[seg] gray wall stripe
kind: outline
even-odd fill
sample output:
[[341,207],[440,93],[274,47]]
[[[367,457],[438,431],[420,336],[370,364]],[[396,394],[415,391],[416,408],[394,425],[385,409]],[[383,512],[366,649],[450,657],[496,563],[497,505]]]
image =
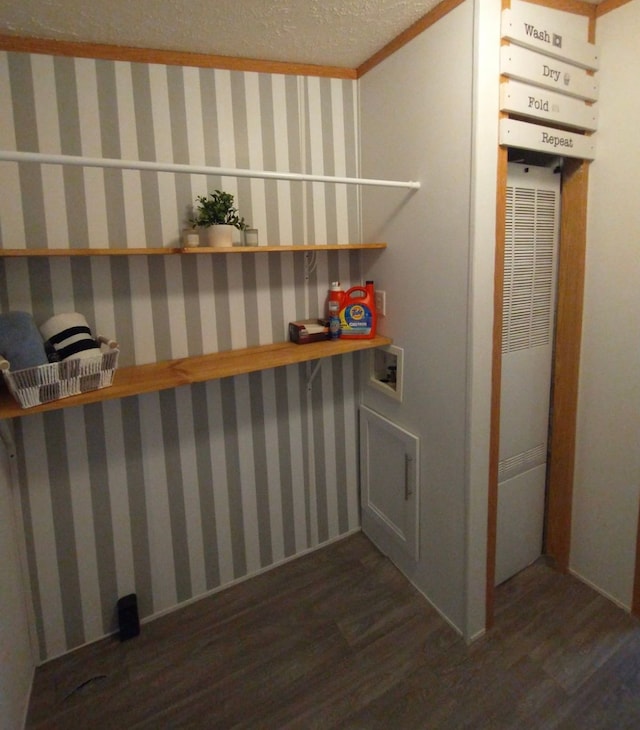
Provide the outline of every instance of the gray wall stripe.
[[[173,161],[177,163],[189,163],[189,150],[187,134],[187,112],[185,100],[185,92],[184,73],[182,67],[172,66],[167,66],[167,78],[172,139]],[[191,178],[188,174],[175,175],[177,218],[180,224],[180,229],[187,223],[190,213],[190,207],[194,197],[191,184]]]
[[95,536],[99,589],[101,597],[102,621],[105,632],[114,631],[117,627],[115,608],[118,596],[111,510],[107,476],[107,456],[105,440],[105,427],[101,403],[84,408],[85,425],[87,433],[87,458],[89,467],[91,494],[93,510],[93,523]]
[[206,584],[208,590],[220,585],[220,573],[218,559],[218,539],[216,523],[216,511],[212,465],[212,453],[209,432],[212,428],[220,427],[215,421],[216,413],[210,424],[207,403],[207,383],[199,383],[191,387],[191,400],[194,419],[194,432],[200,500],[201,518],[203,537]]
[[[109,158],[122,158],[120,137],[120,129],[118,119],[119,110],[116,86],[115,65],[112,61],[95,61],[96,70],[98,105],[100,124],[100,136],[103,156]],[[121,248],[129,245],[136,247],[146,245],[143,241],[129,242],[127,238],[125,212],[123,174],[121,170],[111,169],[103,170],[109,241],[97,242],[99,246]]]
[[[324,165],[324,175],[335,175],[335,164],[333,142],[334,133],[332,111],[331,79],[320,79],[320,85],[322,124],[322,138]],[[326,184],[325,189],[325,200],[327,223],[326,243],[339,243],[336,215],[336,184]]]
[[[329,537],[327,502],[327,491],[325,461],[324,456],[327,450],[335,448],[333,444],[329,445],[325,442],[323,426],[324,422],[322,405],[325,399],[320,374],[317,375],[311,395],[313,412],[313,447],[316,455],[315,464],[316,494],[318,529],[318,542],[325,542]],[[330,367],[330,362],[324,361],[321,367]]]
[[151,562],[149,549],[147,510],[145,492],[145,480],[142,450],[139,403],[138,398],[126,398],[121,401],[123,438],[127,468],[127,476],[131,522],[133,559],[135,576],[135,591],[137,595],[140,615],[147,616],[153,614],[153,597],[151,579]]
[[228,261],[226,256],[220,256],[212,259],[214,288],[216,325],[218,340],[218,351],[225,351],[232,348],[230,304],[228,293],[229,289],[228,284]]
[[[152,102],[149,73],[149,66],[142,64],[132,64],[131,68],[139,159],[156,161],[156,152],[152,114]],[[158,179],[158,173],[150,172],[142,172],[141,177],[143,212],[145,224],[146,238],[145,246],[162,246],[162,236]]]
[[46,259],[28,258],[28,271],[29,285],[33,299],[33,303],[32,314],[36,323],[40,324],[53,315],[53,311],[52,298],[53,296],[50,273],[50,262]]
[[47,456],[51,472],[56,475],[55,492],[52,496],[52,506],[57,548],[57,560],[60,571],[60,581],[66,643],[70,646],[77,646],[85,642],[81,594],[78,569],[76,559],[77,549],[73,524],[74,525],[69,469],[66,457],[66,432],[63,411],[49,413],[45,421]]
[[242,256],[242,284],[244,300],[245,317],[244,328],[246,334],[247,346],[255,346],[260,344],[260,339],[258,315],[258,297],[256,277],[256,265],[264,266],[266,262],[262,260],[264,256]]
[[[287,76],[285,80],[287,115],[287,128],[289,147],[289,167],[291,171],[305,171],[302,149],[303,142],[300,129],[300,99],[299,78],[292,76]],[[302,245],[307,243],[303,212],[305,203],[304,198],[306,185],[302,183],[292,183],[290,187],[291,203],[291,210],[293,215],[292,228],[292,241],[285,241],[281,242],[296,245]]]
[[234,574],[236,578],[245,575],[247,571],[247,564],[245,551],[242,497],[240,481],[240,471],[238,433],[238,424],[236,411],[235,390],[235,379],[223,379],[221,383],[222,422],[224,426],[226,451],[227,485],[229,498]]
[[158,361],[168,360],[173,358],[172,340],[169,325],[169,304],[167,295],[166,274],[166,267],[172,264],[164,257],[149,256],[147,260],[152,311],[156,357]]
[[[300,454],[293,452],[291,442],[289,427],[290,407],[287,384],[287,369],[278,367],[274,372],[276,396],[276,417],[278,433],[281,499],[282,510],[284,549],[285,556],[292,556],[296,550],[294,521],[293,494],[292,460],[300,458]],[[302,485],[297,484],[295,488],[299,489]]]
[[273,552],[271,542],[269,499],[267,479],[268,474],[265,431],[265,417],[262,396],[263,389],[262,374],[258,372],[249,375],[249,384],[251,415],[251,426],[253,435],[254,469],[256,489],[258,528],[260,551],[260,563],[263,568],[273,562]]
[[202,333],[202,317],[209,318],[214,316],[213,312],[201,311],[198,280],[198,266],[203,264],[197,256],[185,256],[180,260],[185,309],[188,352],[195,354],[200,354],[204,353]]
[[[8,54],[8,63],[13,104],[14,121],[17,149],[21,151],[35,151],[39,150],[31,60],[28,54]],[[27,163],[19,163],[20,192],[23,201],[29,200],[29,208],[23,212],[26,244],[27,247],[46,247],[48,243],[44,207],[44,198],[41,166]]]
[[[33,522],[33,516],[31,508],[30,490],[22,487],[19,491],[24,524],[24,532],[27,563],[29,567],[29,583],[35,619],[35,628],[38,644],[38,655],[41,661],[47,657],[47,649],[44,628],[44,613],[38,577],[39,573],[34,539]],[[28,485],[26,466],[27,450],[25,446],[25,440],[22,419],[14,419],[14,434],[17,446],[18,474],[20,485]]]
[[175,390],[163,390],[159,394],[163,448],[167,480],[174,560],[176,589],[178,602],[185,601],[193,595],[192,590],[184,499],[184,487],[181,467],[180,446]]
[[[347,456],[346,452],[347,438],[345,426],[345,409],[352,405],[345,400],[344,377],[344,369],[347,365],[346,358],[333,357],[330,361],[332,369],[333,389],[333,399],[335,404],[334,423],[334,429],[335,439],[334,443],[337,480],[338,519],[340,532],[346,532],[349,527],[349,521],[347,505]],[[348,438],[352,439],[354,435],[350,434]]]
[[[56,82],[61,149],[62,154],[82,155],[75,63],[74,58],[56,57],[54,61],[54,70]],[[87,246],[88,237],[87,208],[85,193],[83,167],[62,166],[67,211],[73,211],[74,215],[67,215],[67,223],[69,235],[69,246],[73,248],[82,248]]]
[[[358,155],[359,143],[357,121],[355,117],[357,86],[352,81],[344,80],[342,86],[344,117],[344,144],[346,160],[347,175],[354,176],[359,176],[360,172]],[[360,212],[361,190],[360,186],[347,186],[347,202],[349,213],[348,220],[349,242],[361,242],[360,223],[361,216]]]

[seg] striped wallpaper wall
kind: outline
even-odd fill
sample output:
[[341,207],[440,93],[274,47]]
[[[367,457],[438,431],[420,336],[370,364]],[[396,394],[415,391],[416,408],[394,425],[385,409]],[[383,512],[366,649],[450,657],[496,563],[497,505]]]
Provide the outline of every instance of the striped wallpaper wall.
[[[15,419],[19,457],[19,491],[41,659],[49,658],[114,630],[116,599],[135,590],[142,616],[152,615],[257,571],[358,527],[356,434],[358,374],[357,355],[325,360],[311,388],[307,388],[308,366],[294,366],[137,397]],[[6,102],[0,117],[0,148],[357,176],[358,121],[356,84],[352,81],[0,53],[0,97]],[[321,252],[309,273],[305,254],[0,259],[0,308],[32,311],[37,323],[60,311],[81,311],[98,332],[119,339],[122,366],[284,340],[288,321],[320,312],[329,281],[360,282],[360,257],[346,252]],[[10,163],[0,163],[0,247],[174,247],[194,196],[219,187],[235,194],[240,211],[268,245],[359,241],[359,197],[355,187]]]

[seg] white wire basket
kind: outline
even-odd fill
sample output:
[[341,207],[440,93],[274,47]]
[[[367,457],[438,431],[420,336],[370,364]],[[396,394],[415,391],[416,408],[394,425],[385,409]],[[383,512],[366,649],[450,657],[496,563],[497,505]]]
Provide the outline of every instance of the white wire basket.
[[67,397],[111,386],[118,363],[119,349],[116,341],[99,336],[96,340],[101,344],[102,353],[94,356],[82,358],[74,358],[11,372],[9,362],[0,355],[0,369],[8,389],[22,408],[28,408]]

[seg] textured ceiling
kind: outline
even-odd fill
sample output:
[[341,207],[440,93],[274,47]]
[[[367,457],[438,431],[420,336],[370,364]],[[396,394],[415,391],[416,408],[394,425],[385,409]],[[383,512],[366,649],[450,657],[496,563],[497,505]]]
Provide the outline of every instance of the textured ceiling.
[[[204,53],[219,55],[356,68],[441,1],[433,0],[0,0],[0,32],[14,35]],[[600,0],[587,0],[595,4]]]

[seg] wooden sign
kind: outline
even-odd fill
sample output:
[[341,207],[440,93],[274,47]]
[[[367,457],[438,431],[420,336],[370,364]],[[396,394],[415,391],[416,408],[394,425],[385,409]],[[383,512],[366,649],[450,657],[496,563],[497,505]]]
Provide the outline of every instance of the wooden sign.
[[541,13],[539,9],[533,6],[525,8],[519,6],[512,9],[505,9],[502,13],[502,37],[520,46],[539,52],[556,59],[564,60],[583,69],[597,70],[599,62],[599,50],[595,45],[566,34],[561,27],[553,27],[548,15]]
[[584,70],[541,54],[513,45],[501,47],[501,73],[507,77],[541,86],[563,94],[590,101],[596,101],[598,97],[598,83],[594,76],[588,74]]
[[513,80],[501,84],[500,105],[501,111],[517,114],[521,116],[548,121],[573,128],[591,131],[596,131],[598,115],[597,107],[578,99]]
[[500,124],[500,145],[549,153],[555,155],[591,160],[595,158],[595,137],[582,135],[536,124],[506,119],[501,119]]

